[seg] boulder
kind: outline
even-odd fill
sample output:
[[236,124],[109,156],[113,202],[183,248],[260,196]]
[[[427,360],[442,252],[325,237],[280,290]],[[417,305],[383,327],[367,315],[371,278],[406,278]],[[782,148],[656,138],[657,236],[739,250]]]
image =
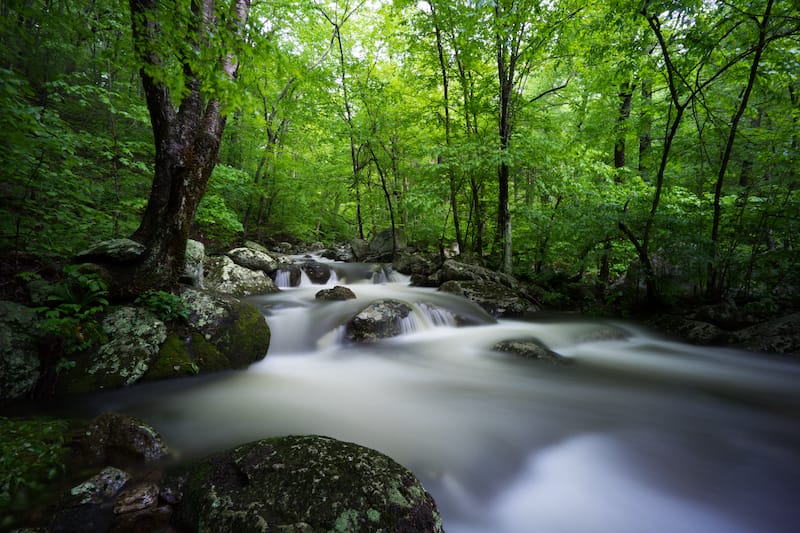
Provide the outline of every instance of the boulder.
[[515,290],[519,290],[519,284],[516,279],[509,275],[491,270],[482,266],[474,265],[456,261],[451,259],[443,262],[439,274],[439,280],[441,284],[450,281],[489,281],[506,287]]
[[392,266],[394,270],[407,275],[427,277],[432,275],[439,267],[436,262],[417,254],[411,254],[405,253],[400,255],[393,261]]
[[[388,228],[376,233],[369,243],[368,253],[371,260],[378,260],[391,259],[395,252],[401,251],[407,248],[407,237],[404,231],[396,229],[393,235],[392,229]],[[394,247],[393,239],[394,234],[397,248]]]
[[245,247],[231,249],[227,254],[235,264],[250,270],[263,271],[266,273],[271,273],[278,267],[278,263],[275,259],[265,252]]
[[201,242],[189,239],[187,242],[184,272],[182,278],[193,286],[200,288],[204,288],[203,283],[203,265],[205,257],[205,247]]
[[270,254],[269,250],[264,246],[256,242],[250,240],[246,240],[243,244],[244,247],[256,251],[261,252],[268,255]]
[[108,466],[90,478],[72,488],[60,502],[47,531],[58,533],[69,533],[83,531],[110,531],[114,520],[113,507],[113,500],[131,478],[130,474],[117,468]]
[[351,246],[343,245],[345,246],[339,246],[332,248],[328,248],[322,251],[320,255],[327,259],[343,262],[350,262],[354,260],[353,250]]
[[517,316],[538,310],[537,306],[508,287],[492,281],[447,281],[440,286],[440,291],[461,296],[473,301],[479,305],[491,315],[495,317]]
[[350,241],[350,245],[354,257],[356,261],[364,261],[370,254],[370,243],[364,239],[356,238]]
[[76,450],[87,464],[113,464],[118,466],[133,463],[148,463],[166,458],[170,453],[168,448],[154,428],[134,417],[118,413],[103,413],[94,419],[85,430],[80,433],[76,440]]
[[754,351],[797,356],[800,355],[800,313],[795,313],[790,315],[767,321],[744,329],[734,333],[730,337],[730,341],[746,349]]
[[80,252],[76,256],[77,258],[86,261],[92,261],[99,260],[103,262],[111,261],[112,262],[123,263],[135,260],[141,256],[145,250],[145,246],[135,241],[125,238],[112,239],[96,243],[85,250]]
[[343,286],[336,286],[330,289],[323,289],[316,293],[315,298],[316,300],[325,301],[342,301],[356,298],[356,296],[351,289]]
[[681,317],[671,316],[659,316],[650,321],[655,328],[666,332],[692,344],[705,345],[709,345],[725,343],[729,333],[717,326],[708,322]]
[[76,365],[61,372],[58,384],[59,392],[74,393],[83,393],[117,388],[134,384],[142,378],[156,359],[162,344],[168,335],[166,325],[147,309],[127,306],[116,309],[108,314],[102,322],[102,329],[109,341],[101,346],[95,351],[77,354],[74,359]]
[[249,269],[236,264],[232,259],[226,256],[208,257],[204,264],[205,274],[205,284],[209,289],[239,297],[277,292],[278,289],[273,281],[262,271]]
[[510,353],[529,359],[532,359],[554,364],[565,364],[571,361],[564,358],[557,353],[551,350],[538,339],[534,337],[525,337],[525,338],[505,340],[495,344],[492,349],[499,352]]
[[331,268],[328,264],[315,261],[307,261],[302,264],[301,268],[305,272],[313,284],[323,284],[327,283],[331,276]]
[[403,332],[403,320],[412,313],[412,308],[407,303],[396,300],[387,299],[373,302],[348,321],[345,326],[345,340],[352,342],[370,342],[399,335]]
[[295,287],[300,285],[302,276],[302,270],[298,265],[292,264],[284,264],[273,273],[276,287]]
[[37,347],[36,315],[32,309],[16,303],[7,301],[0,301],[0,400],[19,398],[31,392],[40,377],[40,362]]
[[232,531],[255,531],[314,532],[318,531],[423,533],[443,531],[440,517],[433,499],[411,472],[381,453],[358,445],[319,436],[290,436],[255,441],[204,459],[171,474],[185,480],[182,499],[176,506],[172,524],[178,530],[226,533]]

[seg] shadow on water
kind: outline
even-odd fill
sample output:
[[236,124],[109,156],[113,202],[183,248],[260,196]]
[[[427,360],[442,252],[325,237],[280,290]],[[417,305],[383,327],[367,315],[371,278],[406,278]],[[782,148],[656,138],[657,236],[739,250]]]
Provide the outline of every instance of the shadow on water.
[[[789,533],[800,523],[800,366],[789,361],[729,350],[692,347],[659,338],[628,324],[590,320],[496,321],[469,302],[427,289],[410,288],[403,282],[377,284],[362,277],[348,285],[359,298],[345,302],[317,302],[313,296],[322,286],[305,285],[251,300],[264,311],[273,333],[269,357],[245,370],[195,379],[157,383],[97,396],[81,407],[87,412],[118,410],[141,416],[156,427],[186,458],[262,437],[289,434],[322,434],[376,448],[415,471],[438,502],[448,533],[564,532],[569,533],[716,532]],[[413,304],[420,318],[404,335],[369,345],[344,345],[338,332],[347,319],[375,299],[394,298]],[[498,341],[532,337],[575,363],[558,367],[491,350]],[[447,316],[468,317],[471,325],[456,327]],[[345,272],[337,274],[339,284],[348,278]]]

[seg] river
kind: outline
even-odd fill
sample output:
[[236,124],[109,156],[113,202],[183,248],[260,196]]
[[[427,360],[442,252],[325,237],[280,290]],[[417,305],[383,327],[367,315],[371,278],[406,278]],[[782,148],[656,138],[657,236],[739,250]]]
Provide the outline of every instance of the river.
[[[149,421],[183,457],[195,456],[259,438],[289,434],[321,434],[378,449],[412,470],[436,499],[448,533],[790,533],[800,527],[800,365],[791,360],[718,348],[701,348],[673,342],[629,323],[546,316],[529,321],[493,320],[470,302],[429,289],[409,287],[403,279],[376,284],[358,265],[337,265],[336,283],[348,285],[359,298],[345,302],[315,302],[314,294],[323,287],[308,284],[249,299],[263,310],[273,334],[268,357],[244,371],[145,385],[100,396],[101,409],[128,412]],[[389,297],[415,304],[416,316],[403,335],[369,345],[343,345],[340,325],[371,300]],[[491,350],[496,341],[533,336],[574,364],[557,366]],[[473,325],[455,327],[455,315],[469,317]]]

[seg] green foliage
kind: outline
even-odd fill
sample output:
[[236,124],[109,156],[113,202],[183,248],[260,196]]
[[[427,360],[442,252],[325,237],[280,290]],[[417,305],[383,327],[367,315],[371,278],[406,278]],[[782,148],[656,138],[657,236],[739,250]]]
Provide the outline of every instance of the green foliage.
[[64,268],[65,279],[53,285],[47,298],[48,306],[37,308],[41,318],[37,326],[47,336],[57,338],[63,343],[65,353],[70,354],[84,350],[94,345],[105,341],[105,335],[100,324],[97,320],[97,315],[104,312],[109,307],[108,294],[108,287],[104,280],[95,274],[84,272],[79,265],[73,265]]
[[65,420],[43,419],[11,419],[0,416],[0,509],[4,510],[0,528],[4,530],[14,526],[11,512],[29,509],[33,499],[64,472],[69,449],[66,445],[68,437],[69,424]]
[[135,300],[135,304],[145,307],[155,314],[159,319],[166,322],[180,319],[186,321],[190,314],[190,310],[179,296],[169,292],[158,290],[160,291],[149,291],[141,295]]
[[204,197],[199,206],[195,216],[195,220],[201,233],[206,237],[215,241],[222,243],[232,242],[240,236],[243,230],[243,227],[236,212],[229,208],[224,198],[215,194],[209,194]]

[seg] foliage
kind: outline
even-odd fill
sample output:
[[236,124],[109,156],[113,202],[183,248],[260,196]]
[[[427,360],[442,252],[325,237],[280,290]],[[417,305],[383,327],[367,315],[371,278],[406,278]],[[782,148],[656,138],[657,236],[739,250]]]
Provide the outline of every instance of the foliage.
[[11,419],[0,416],[0,509],[4,510],[0,528],[5,529],[14,526],[11,512],[29,509],[33,498],[64,473],[65,467],[64,462],[69,452],[67,445],[68,421],[51,419]]
[[84,350],[91,346],[105,341],[105,336],[101,326],[97,320],[97,316],[109,307],[107,283],[97,275],[83,271],[80,265],[72,265],[64,268],[65,279],[52,286],[47,301],[49,305],[37,309],[41,317],[37,327],[47,336],[57,338],[63,342],[64,351],[68,354]]
[[169,292],[159,290],[155,291],[151,290],[141,295],[135,300],[135,304],[142,306],[150,310],[162,321],[167,322],[180,319],[187,320],[190,314],[190,310],[179,296]]

